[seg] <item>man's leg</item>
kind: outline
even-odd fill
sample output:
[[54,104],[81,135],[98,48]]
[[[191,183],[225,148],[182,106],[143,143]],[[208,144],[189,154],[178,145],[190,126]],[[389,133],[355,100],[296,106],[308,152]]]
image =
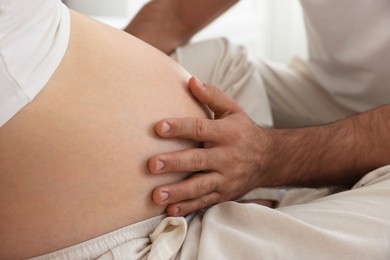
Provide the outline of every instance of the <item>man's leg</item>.
[[330,259],[390,259],[390,165],[372,172],[364,177],[353,189],[335,194],[304,204],[279,208],[275,210],[255,204],[243,204],[232,202],[222,203],[211,208],[202,216],[197,216],[190,224],[187,237],[182,249],[181,255],[182,259]]
[[296,56],[288,65],[266,61],[259,61],[257,68],[262,77],[270,102],[275,127],[280,128],[290,128],[314,125],[319,125],[333,122],[351,116],[356,113],[335,101],[334,98],[325,91],[310,70],[306,61]]

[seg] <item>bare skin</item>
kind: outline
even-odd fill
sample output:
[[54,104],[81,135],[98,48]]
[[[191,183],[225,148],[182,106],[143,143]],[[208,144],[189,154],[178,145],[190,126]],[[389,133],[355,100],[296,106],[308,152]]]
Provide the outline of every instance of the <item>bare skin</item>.
[[50,80],[34,100],[24,108],[0,129],[0,259],[23,259],[57,250],[98,236],[117,229],[163,213],[166,207],[152,203],[151,193],[154,187],[176,181],[187,175],[149,176],[147,168],[148,158],[160,153],[198,147],[196,142],[175,140],[170,141],[158,139],[153,128],[155,121],[165,117],[206,117],[207,113],[190,95],[187,87],[188,73],[162,53],[127,34],[75,13],[71,11],[71,33],[69,45],[63,60]]
[[238,198],[256,187],[306,186],[311,187],[334,185],[350,187],[370,171],[390,163],[390,139],[388,135],[390,128],[390,105],[385,106],[356,116],[327,125],[296,129],[264,129],[255,125],[236,103],[215,87],[191,79],[189,86],[192,94],[201,102],[209,106],[216,113],[216,120],[193,118],[170,118],[157,122],[156,131],[162,138],[174,138],[195,140],[204,143],[204,148],[200,148],[165,154],[151,158],[148,169],[156,175],[184,171],[197,172],[188,179],[176,183],[157,187],[153,193],[153,200],[160,205],[168,205],[167,214],[174,216],[180,216],[214,204]]

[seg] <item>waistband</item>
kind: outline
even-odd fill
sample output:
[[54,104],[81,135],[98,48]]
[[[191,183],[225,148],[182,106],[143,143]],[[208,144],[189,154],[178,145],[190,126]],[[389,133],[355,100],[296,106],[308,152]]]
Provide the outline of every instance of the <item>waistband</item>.
[[[133,259],[142,258],[142,254],[145,254],[144,249],[151,244],[151,240],[149,236],[158,226],[166,216],[165,215],[161,215],[125,227],[98,237],[73,246],[33,258],[30,260],[55,260],[70,259],[74,260],[81,259],[97,259],[104,255],[112,249],[124,244],[127,244],[127,251],[132,251],[126,253],[135,256]],[[106,257],[101,259],[107,259]]]

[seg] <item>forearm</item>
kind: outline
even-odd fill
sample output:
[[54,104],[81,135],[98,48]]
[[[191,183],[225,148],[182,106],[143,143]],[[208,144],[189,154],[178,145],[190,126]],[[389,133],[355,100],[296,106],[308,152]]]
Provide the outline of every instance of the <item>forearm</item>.
[[236,3],[239,1],[237,0],[188,0],[186,1],[178,1],[178,14],[183,25],[186,29],[187,35],[189,38],[206,26]]
[[147,42],[157,48],[166,53],[170,53],[177,47],[184,44],[190,40],[192,36],[207,25],[237,2],[239,0],[188,0],[184,1],[178,0],[154,0],[145,5],[131,22],[125,29],[125,31]]
[[389,135],[390,125],[388,118],[390,114],[390,104],[383,107],[340,121],[327,125],[315,127],[287,130],[278,130],[272,131],[273,149],[274,158],[270,163],[270,171],[275,178],[274,186],[315,186],[334,185],[351,186],[367,173],[372,170],[390,163],[390,139]]

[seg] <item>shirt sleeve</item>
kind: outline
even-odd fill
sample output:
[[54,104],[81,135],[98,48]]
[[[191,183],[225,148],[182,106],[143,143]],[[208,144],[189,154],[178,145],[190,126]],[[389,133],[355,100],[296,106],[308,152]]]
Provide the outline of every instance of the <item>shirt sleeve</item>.
[[34,98],[46,84],[60,63],[65,53],[68,44],[70,32],[70,24],[69,9],[58,0],[35,0],[31,1],[13,0],[0,0],[0,127],[3,125]]

